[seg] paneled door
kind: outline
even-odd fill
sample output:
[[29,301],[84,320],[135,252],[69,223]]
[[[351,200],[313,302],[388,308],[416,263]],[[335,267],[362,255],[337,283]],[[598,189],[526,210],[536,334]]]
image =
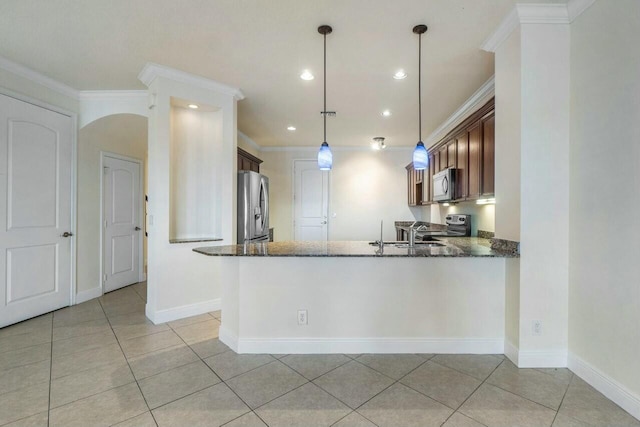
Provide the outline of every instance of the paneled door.
[[73,121],[71,117],[0,94],[0,327],[1,327],[70,305],[72,279],[72,198],[72,161]]
[[108,292],[138,282],[140,278],[141,261],[140,252],[142,235],[141,224],[141,213],[142,203],[140,187],[140,162],[132,161],[105,155],[103,159],[104,176],[103,183],[103,240],[104,244],[103,257],[104,291]]
[[328,172],[319,170],[316,160],[294,160],[294,239],[298,241],[328,241],[328,199],[329,185]]

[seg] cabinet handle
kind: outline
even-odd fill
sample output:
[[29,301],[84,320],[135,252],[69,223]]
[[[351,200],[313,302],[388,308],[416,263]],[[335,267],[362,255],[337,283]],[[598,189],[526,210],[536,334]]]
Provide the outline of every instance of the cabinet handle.
[[61,237],[65,237],[65,238],[73,236],[73,233],[71,232],[67,232],[65,231],[61,236]]

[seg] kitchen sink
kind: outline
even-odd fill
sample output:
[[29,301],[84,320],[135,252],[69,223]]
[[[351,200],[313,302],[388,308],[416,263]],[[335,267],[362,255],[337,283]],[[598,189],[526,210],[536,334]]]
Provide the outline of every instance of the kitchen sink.
[[[415,246],[444,246],[443,244],[439,243],[437,239],[429,237],[425,240],[415,241]],[[400,247],[408,247],[408,241],[384,241],[383,244],[386,245],[394,245]],[[378,241],[374,242],[369,242],[369,245],[379,245]]]
[[[428,247],[441,247],[446,246],[445,244],[432,241],[423,241],[419,242],[415,242],[414,247],[419,247],[423,248]],[[410,247],[408,243],[404,242],[398,242],[398,243],[394,245],[398,248],[408,248]]]

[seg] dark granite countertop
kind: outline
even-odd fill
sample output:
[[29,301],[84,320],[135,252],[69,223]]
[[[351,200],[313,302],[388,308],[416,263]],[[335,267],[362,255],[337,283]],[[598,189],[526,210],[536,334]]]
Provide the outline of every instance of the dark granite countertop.
[[418,245],[414,248],[398,247],[394,244],[385,245],[384,249],[381,253],[376,245],[371,245],[365,241],[296,242],[296,241],[264,243],[195,248],[194,251],[209,256],[263,256],[286,257],[494,257],[511,258],[519,255],[505,251],[491,249],[489,240],[475,237],[438,237],[437,241],[445,246],[438,246]]

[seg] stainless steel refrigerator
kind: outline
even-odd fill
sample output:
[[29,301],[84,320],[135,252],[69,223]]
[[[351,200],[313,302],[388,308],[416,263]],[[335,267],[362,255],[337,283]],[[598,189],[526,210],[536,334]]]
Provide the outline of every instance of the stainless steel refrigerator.
[[238,244],[258,242],[265,242],[269,240],[269,179],[265,176],[253,171],[240,171],[238,174],[238,179],[237,240]]

